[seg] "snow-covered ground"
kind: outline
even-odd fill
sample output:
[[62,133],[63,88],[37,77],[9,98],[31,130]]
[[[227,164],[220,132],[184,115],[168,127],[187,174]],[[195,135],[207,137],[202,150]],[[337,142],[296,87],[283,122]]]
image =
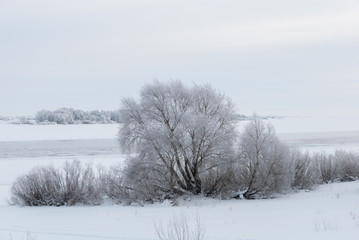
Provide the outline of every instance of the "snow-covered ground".
[[[63,240],[106,239],[145,240],[156,239],[155,224],[166,223],[174,217],[185,217],[191,224],[198,216],[205,230],[206,239],[247,239],[259,240],[282,239],[321,239],[325,240],[336,239],[355,240],[359,239],[359,182],[333,184],[321,186],[316,191],[296,193],[269,200],[243,201],[234,200],[224,201],[209,199],[195,199],[189,202],[184,202],[176,207],[171,207],[169,203],[151,205],[143,207],[128,207],[106,204],[94,207],[79,206],[73,207],[25,207],[9,206],[7,200],[11,184],[19,174],[25,173],[35,166],[51,164],[61,166],[65,161],[74,159],[109,166],[125,159],[119,150],[116,140],[118,125],[16,125],[0,123],[0,240],[34,239],[39,240]],[[289,144],[313,152],[322,151],[331,152],[337,149],[359,151],[359,119],[313,118],[285,118],[270,120],[275,127],[280,138]]]
[[171,207],[167,203],[142,207],[115,206],[107,205],[92,207],[10,207],[5,204],[0,204],[0,239],[24,239],[28,231],[35,239],[44,240],[111,239],[134,240],[149,240],[156,239],[155,224],[163,223],[165,227],[167,222],[175,217],[180,218],[185,216],[191,224],[197,218],[199,218],[205,233],[205,239],[212,240],[241,239],[271,240],[286,239],[297,240],[329,240],[334,239],[357,240],[359,235],[359,182],[341,183],[322,186],[312,192],[303,192],[268,200],[242,201],[234,200],[222,201],[210,199],[196,199],[176,207]]

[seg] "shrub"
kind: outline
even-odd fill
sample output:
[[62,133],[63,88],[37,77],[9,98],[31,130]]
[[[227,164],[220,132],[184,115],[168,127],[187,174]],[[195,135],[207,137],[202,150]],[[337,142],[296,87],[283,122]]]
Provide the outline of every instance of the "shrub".
[[335,161],[332,154],[328,155],[324,153],[320,153],[319,155],[318,153],[313,156],[314,161],[318,162],[320,172],[321,180],[324,183],[330,183],[336,181],[338,176],[338,165]]
[[240,145],[238,161],[237,179],[239,192],[247,199],[272,197],[274,194],[281,193],[286,190],[289,189],[293,180],[294,171],[290,156],[290,149],[277,138],[272,126],[270,124],[266,124],[256,116],[254,116],[252,121],[246,126],[240,137]]
[[37,167],[32,170],[27,174],[20,177],[12,184],[11,191],[11,201],[13,204],[31,206],[49,205],[51,206],[56,205],[60,205],[61,199],[59,192],[62,187],[60,171],[51,166],[47,167]]
[[[174,192],[169,187],[166,181],[162,181],[163,176],[162,174],[168,175],[163,167],[157,165],[156,169],[152,166],[152,162],[145,162],[139,159],[139,155],[128,159],[124,167],[120,166],[114,166],[109,170],[104,178],[106,188],[105,192],[108,197],[119,203],[130,204],[134,203],[142,205],[145,203],[152,203],[156,201],[160,201],[174,197]],[[141,164],[138,162],[141,161]]]
[[205,229],[201,222],[199,217],[197,217],[195,222],[193,223],[189,222],[187,218],[184,216],[180,217],[182,218],[172,217],[174,218],[169,221],[168,221],[166,229],[164,229],[161,223],[155,226],[156,231],[157,235],[160,240],[201,240],[205,239]]
[[125,186],[125,181],[124,172],[120,166],[113,166],[110,170],[105,173],[102,178],[102,182],[104,187],[104,192],[106,196],[112,200],[117,203],[128,205],[132,204],[133,202],[140,203],[141,206],[143,201],[143,199],[142,199],[135,195],[133,189],[128,186]]
[[15,205],[36,206],[60,206],[65,205],[69,206],[77,204],[85,204],[94,205],[102,203],[102,195],[100,188],[98,177],[94,173],[93,169],[90,165],[84,166],[78,161],[74,161],[71,163],[66,162],[65,166],[61,170],[56,169],[52,166],[42,167],[37,167],[31,170],[28,174],[18,177],[16,181],[12,184],[11,191],[11,197],[10,202]]
[[294,172],[295,170],[294,179],[292,185],[293,188],[298,189],[312,189],[313,186],[320,183],[320,172],[319,167],[317,162],[313,160],[311,156],[308,152],[306,153],[301,153],[301,152],[297,150],[293,150],[291,153],[292,160],[294,163]]
[[335,160],[338,164],[338,175],[337,177],[339,181],[354,181],[358,179],[359,179],[359,153],[347,152],[340,150],[339,150],[335,152],[334,157]]
[[329,183],[339,181],[343,182],[346,181],[353,181],[359,179],[359,153],[346,152],[341,150],[337,150],[334,154],[326,155],[324,153],[315,155],[315,160],[318,162],[321,175],[321,180],[325,183]]

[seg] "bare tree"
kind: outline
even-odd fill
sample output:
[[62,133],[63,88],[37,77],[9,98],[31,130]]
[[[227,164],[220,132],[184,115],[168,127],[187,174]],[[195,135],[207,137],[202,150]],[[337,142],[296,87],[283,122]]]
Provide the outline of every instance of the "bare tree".
[[[146,189],[151,188],[164,193],[177,192],[197,194],[205,192],[203,181],[203,176],[209,172],[220,168],[226,164],[232,152],[233,143],[235,138],[235,124],[236,119],[233,104],[222,94],[218,93],[208,85],[195,85],[191,88],[187,88],[179,81],[172,81],[165,83],[156,81],[142,88],[140,101],[138,102],[133,99],[124,99],[121,114],[123,123],[119,133],[119,139],[123,152],[132,153],[128,170],[134,174],[127,174],[133,188],[138,188]],[[212,184],[218,184],[219,179]],[[205,185],[209,188],[215,187]]]
[[293,166],[291,163],[289,155],[289,148],[278,140],[273,128],[270,124],[265,124],[261,119],[256,116],[254,116],[252,121],[246,126],[240,137],[239,162],[239,177],[238,182],[240,187],[240,191],[244,198],[268,197],[275,193],[279,193],[289,188],[293,178]]

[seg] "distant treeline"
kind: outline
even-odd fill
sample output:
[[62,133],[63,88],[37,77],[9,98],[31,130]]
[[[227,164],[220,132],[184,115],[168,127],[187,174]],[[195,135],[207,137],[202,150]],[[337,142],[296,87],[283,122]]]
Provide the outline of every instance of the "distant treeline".
[[37,124],[93,124],[98,123],[96,124],[121,123],[119,111],[108,111],[100,110],[87,111],[70,108],[61,108],[54,111],[44,110],[37,112],[35,116],[35,120]]
[[[69,108],[60,108],[54,111],[46,110],[41,110],[36,113],[35,117],[31,116],[0,116],[0,121],[5,121],[12,124],[26,124],[31,125],[38,124],[43,125],[50,124],[106,124],[121,123],[121,119],[119,110],[113,111],[98,110],[86,111],[77,109]],[[252,119],[251,117],[241,114],[235,114],[239,121],[247,121]],[[284,118],[279,116],[259,116],[259,118],[265,120],[267,119]]]

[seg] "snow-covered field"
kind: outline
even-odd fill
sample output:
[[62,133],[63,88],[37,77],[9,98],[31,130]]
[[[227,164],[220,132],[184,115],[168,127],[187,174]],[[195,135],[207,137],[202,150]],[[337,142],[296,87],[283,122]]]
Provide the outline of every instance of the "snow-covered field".
[[[355,240],[359,239],[359,182],[333,184],[321,186],[316,191],[296,193],[269,200],[243,201],[234,200],[224,201],[209,199],[195,199],[189,202],[185,202],[174,208],[167,203],[138,207],[113,206],[109,204],[93,207],[82,206],[70,207],[25,207],[9,206],[7,200],[11,184],[18,175],[25,173],[35,166],[51,164],[59,167],[66,161],[75,159],[108,166],[124,160],[118,148],[116,137],[118,125],[15,125],[0,123],[0,240],[34,239],[39,240],[64,240],[105,239],[144,240],[157,239],[155,225],[161,223],[165,225],[170,219],[185,217],[190,223],[199,218],[205,232],[205,239],[251,239],[255,240],[286,239],[336,239]],[[271,120],[280,138],[289,144],[311,152],[325,151],[330,152],[339,149],[359,151],[359,118],[338,119],[332,118],[285,118]]]
[[228,201],[210,200],[194,200],[179,207],[172,207],[167,204],[153,205],[142,207],[109,206],[89,207],[11,207],[1,204],[0,239],[24,239],[28,231],[37,239],[51,240],[102,239],[145,240],[156,239],[155,224],[160,222],[165,223],[175,217],[185,217],[191,222],[199,216],[207,239],[219,240],[234,239],[283,239],[299,240],[318,239],[327,240],[333,239],[357,240],[359,235],[359,185],[357,181],[353,183],[344,183],[322,186],[313,192],[294,194],[277,199],[267,200],[245,201],[232,200]]

